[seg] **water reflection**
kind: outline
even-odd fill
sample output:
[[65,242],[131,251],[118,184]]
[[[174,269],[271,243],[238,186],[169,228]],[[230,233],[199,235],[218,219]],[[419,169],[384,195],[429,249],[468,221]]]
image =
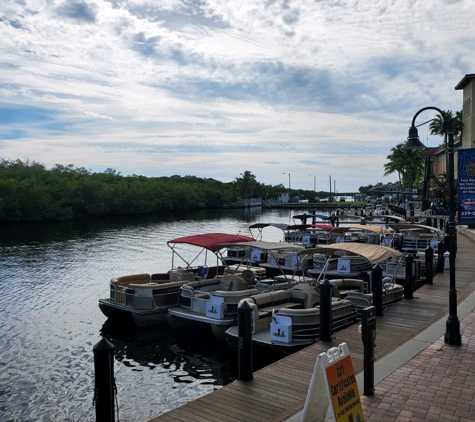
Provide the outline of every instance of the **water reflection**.
[[[0,421],[62,421],[94,420],[95,409],[92,404],[94,380],[93,346],[104,336],[116,347],[116,377],[121,422],[147,420],[225,385],[237,378],[237,353],[223,344],[217,343],[209,330],[172,331],[169,327],[138,329],[134,326],[116,325],[107,320],[98,308],[98,299],[109,295],[109,280],[116,276],[145,272],[151,273],[169,271],[171,262],[171,253],[165,242],[178,237],[197,233],[216,232],[249,234],[248,225],[255,222],[289,222],[291,213],[287,210],[251,210],[238,209],[208,211],[130,218],[90,219],[82,221],[2,226],[0,232]],[[253,357],[254,371],[273,362],[278,357],[267,354]],[[266,241],[280,241],[283,233],[270,231]]]
[[101,335],[108,339],[115,347],[115,357],[117,361],[137,371],[143,371],[149,369],[154,369],[158,366],[169,372],[171,368],[175,373],[173,377],[175,382],[191,383],[190,379],[198,380],[200,384],[206,383],[218,386],[223,386],[237,379],[237,364],[234,351],[230,349],[226,343],[216,342],[208,326],[179,329],[173,330],[167,326],[139,328],[132,324],[125,325],[108,319],[101,329]]

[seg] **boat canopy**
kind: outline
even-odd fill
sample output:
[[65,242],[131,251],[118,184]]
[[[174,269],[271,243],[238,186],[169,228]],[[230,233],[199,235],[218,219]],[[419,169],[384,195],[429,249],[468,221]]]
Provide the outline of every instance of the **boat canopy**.
[[325,215],[317,214],[302,214],[300,215],[295,215],[291,218],[295,219],[299,219],[302,220],[310,218],[318,218],[322,220],[330,220],[330,217]]
[[[387,224],[390,220],[401,223],[406,222],[406,219],[402,217],[393,215],[374,215],[370,216],[366,216],[363,218],[367,221],[378,220],[386,220]],[[427,218],[427,217],[428,216],[424,217]]]
[[216,233],[208,233],[206,234],[201,234],[181,237],[167,242],[167,245],[173,249],[172,244],[188,244],[201,247],[209,250],[215,252],[219,249],[218,245],[225,243],[232,245],[239,243],[252,242],[256,240],[251,237],[236,234]]
[[225,243],[217,245],[217,249],[229,248],[230,247],[240,246],[248,248],[257,248],[262,250],[291,251],[300,251],[304,249],[304,246],[290,243],[282,242],[255,241],[250,242],[234,243]]
[[419,224],[409,223],[405,223],[407,224],[391,224],[387,226],[396,231],[405,230],[414,231],[412,232],[432,233],[436,234],[439,236],[444,236],[444,231],[440,229],[430,226]]
[[303,231],[307,229],[313,229],[311,228],[318,229],[322,229],[326,231],[331,231],[334,227],[330,225],[322,224],[295,224],[297,225],[292,225],[288,226],[286,230],[298,230]]
[[420,215],[411,217],[411,220],[416,220],[414,221],[421,220],[426,220],[430,219],[435,220],[448,220],[448,215],[437,215],[433,214],[435,215]]
[[286,230],[289,226],[288,224],[282,223],[256,223],[248,227],[250,230],[253,229],[262,229],[266,227],[274,227],[278,228],[282,230]]
[[350,221],[354,221],[358,220],[361,221],[365,220],[366,217],[358,215],[351,215],[345,214],[347,215],[336,215],[332,218],[335,220],[338,220],[339,222]]
[[332,233],[343,233],[348,231],[352,229],[369,231],[379,235],[392,233],[393,229],[382,226],[364,225],[354,224],[352,225],[344,226],[331,229]]
[[284,231],[295,230],[304,230],[308,228],[316,228],[323,229],[329,232],[334,227],[329,224],[298,224],[290,225],[283,223],[256,223],[250,226],[249,225],[249,230],[256,229],[262,230],[266,227],[274,227],[280,229]]
[[346,243],[342,243],[318,246],[314,248],[311,248],[298,252],[298,255],[311,255],[316,254],[331,255],[338,251],[349,252],[363,257],[368,260],[372,265],[393,257],[398,257],[402,256],[400,252],[392,248],[378,245],[348,242]]

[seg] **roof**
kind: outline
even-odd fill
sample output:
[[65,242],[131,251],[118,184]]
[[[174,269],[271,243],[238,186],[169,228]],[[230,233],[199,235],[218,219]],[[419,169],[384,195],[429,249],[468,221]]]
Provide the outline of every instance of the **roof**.
[[217,245],[224,243],[232,244],[249,242],[256,241],[253,238],[246,236],[234,234],[218,233],[209,233],[205,234],[201,234],[182,237],[172,240],[167,242],[168,245],[181,243],[182,244],[188,244],[201,247],[210,250],[214,252],[218,250]]
[[339,243],[310,248],[299,252],[298,255],[315,254],[331,255],[337,251],[350,252],[363,257],[367,259],[372,265],[395,256],[401,256],[401,253],[394,249],[388,247],[377,245],[352,242],[348,242],[346,243]]
[[459,90],[464,89],[466,85],[470,82],[470,80],[475,78],[475,74],[466,74],[458,84],[456,85],[455,90]]

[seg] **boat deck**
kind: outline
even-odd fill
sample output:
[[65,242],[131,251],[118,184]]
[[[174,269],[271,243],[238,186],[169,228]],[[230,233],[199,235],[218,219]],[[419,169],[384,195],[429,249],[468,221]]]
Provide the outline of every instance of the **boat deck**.
[[[360,372],[363,368],[363,346],[357,324],[334,333],[332,341],[316,343],[254,373],[251,381],[236,381],[224,387],[150,420],[150,422],[171,421],[222,422],[251,422],[284,421],[303,408],[315,361],[319,354],[344,342],[348,344],[355,372]],[[404,299],[385,310],[383,316],[377,317],[375,359],[379,359],[420,332],[439,319],[448,311],[449,271],[435,275],[433,284],[423,286],[414,292],[414,299]],[[473,240],[463,235],[458,235],[458,249],[456,259],[456,278],[457,298],[459,303],[475,289],[475,280],[473,276],[473,261],[475,254]]]

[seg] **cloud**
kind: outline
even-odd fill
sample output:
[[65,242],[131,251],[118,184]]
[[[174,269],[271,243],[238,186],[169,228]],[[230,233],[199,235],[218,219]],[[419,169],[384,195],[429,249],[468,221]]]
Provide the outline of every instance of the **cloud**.
[[96,22],[96,6],[93,4],[89,4],[85,2],[75,1],[66,1],[58,7],[57,6],[56,11],[59,16],[69,18],[78,22],[79,23],[87,23],[91,24]]
[[[354,0],[305,2],[294,0],[241,1],[141,0],[46,2],[6,0],[2,6],[0,22],[0,155],[12,159],[28,157],[47,165],[68,164],[97,169],[112,167],[125,174],[163,175],[183,173],[229,181],[248,168],[264,183],[274,183],[282,172],[292,173],[292,186],[307,185],[313,188],[313,174],[323,181],[331,174],[348,190],[383,181],[383,166],[391,148],[405,139],[413,114],[429,104],[444,109],[461,110],[461,93],[453,89],[465,74],[474,72],[472,22],[473,6],[469,0],[445,1],[437,4],[421,0],[377,0],[371,3]],[[446,16],[457,16],[456,24]],[[439,138],[425,141],[440,144]]]

